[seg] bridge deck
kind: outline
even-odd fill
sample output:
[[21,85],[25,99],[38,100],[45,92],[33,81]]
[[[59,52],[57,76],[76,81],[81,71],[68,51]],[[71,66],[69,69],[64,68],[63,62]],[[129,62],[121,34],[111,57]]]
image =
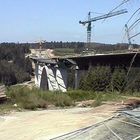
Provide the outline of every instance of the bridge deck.
[[55,57],[51,59],[47,58],[43,58],[31,57],[31,59],[40,63],[51,64],[57,64],[58,61],[66,64],[68,59],[71,60],[73,60],[70,62],[70,61],[68,63],[75,64],[71,62],[73,61],[76,65],[77,64],[80,70],[81,69],[87,70],[89,67],[90,66],[95,66],[99,65],[104,66],[108,65],[113,67],[118,66],[129,67],[132,60],[134,59],[133,66],[134,67],[140,67],[140,52],[126,52],[124,53],[117,53],[101,54],[97,54],[83,55],[71,56],[59,57]]
[[90,65],[95,66],[99,65],[103,66],[108,65],[113,67],[118,66],[120,66],[129,67],[131,62],[133,59],[134,58],[135,58],[133,63],[133,67],[140,67],[140,52],[131,52],[127,53],[120,53],[112,54],[114,53],[110,54],[102,54],[90,55],[76,56],[64,58],[60,58],[60,61],[62,61],[66,59],[71,59],[76,62],[80,69],[85,69],[85,70],[89,68]]

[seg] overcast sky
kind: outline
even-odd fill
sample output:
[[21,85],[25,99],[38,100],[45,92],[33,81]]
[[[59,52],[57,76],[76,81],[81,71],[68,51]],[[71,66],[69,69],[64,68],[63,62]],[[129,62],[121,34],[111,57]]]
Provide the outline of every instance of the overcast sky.
[[[33,42],[37,41],[41,39],[48,41],[86,41],[86,27],[79,24],[79,20],[86,20],[88,12],[92,10],[92,17],[98,16],[102,15],[97,13],[105,14],[121,3],[122,0],[0,0],[0,20],[1,18],[0,27],[0,42]],[[111,43],[126,42],[127,40],[123,38],[124,34],[124,25],[130,17],[133,12],[140,6],[140,0],[130,0],[130,2],[116,10],[120,10],[126,7],[129,13],[122,15],[110,18],[105,20],[105,22],[99,21],[94,23],[94,26],[92,32],[92,41],[94,42]],[[139,37],[133,39],[134,43],[140,43],[140,41],[138,41]],[[132,33],[138,32],[140,28],[136,28],[135,32]],[[136,19],[134,17],[133,21]]]

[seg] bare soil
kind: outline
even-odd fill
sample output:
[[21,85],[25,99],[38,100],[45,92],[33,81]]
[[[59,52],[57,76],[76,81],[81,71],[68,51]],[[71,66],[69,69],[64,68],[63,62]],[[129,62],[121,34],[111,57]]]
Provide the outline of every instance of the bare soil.
[[114,115],[117,111],[126,106],[119,103],[115,103],[111,102],[95,108],[78,108],[66,109],[52,110],[34,111],[18,112],[14,112],[9,115],[5,116],[0,116],[0,140],[45,140],[56,137],[75,130],[86,127],[87,126],[92,125],[99,122],[104,120]]

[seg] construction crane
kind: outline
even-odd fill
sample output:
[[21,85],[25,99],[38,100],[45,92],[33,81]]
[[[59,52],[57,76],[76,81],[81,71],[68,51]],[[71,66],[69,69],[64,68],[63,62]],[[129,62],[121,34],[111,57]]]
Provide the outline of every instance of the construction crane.
[[125,29],[127,36],[129,45],[128,50],[132,50],[133,48],[133,46],[131,42],[131,39],[128,26],[129,25],[125,24],[125,28],[127,29]]
[[132,44],[131,39],[139,35],[140,35],[140,32],[132,36],[130,36],[130,30],[132,26],[129,27],[129,29],[127,24],[125,24],[126,32],[128,40],[129,45],[128,50],[133,50],[134,49]]
[[39,41],[39,45],[40,55],[42,50],[43,46],[43,43],[47,42],[45,41],[47,40],[41,40]]
[[79,21],[80,24],[85,25],[87,24],[87,42],[88,46],[90,46],[91,38],[92,23],[93,22],[104,19],[108,18],[122,14],[129,12],[125,9],[123,9],[118,11],[112,12],[111,12],[107,14],[100,16],[92,18],[91,17],[91,12],[88,13],[88,20],[84,21]]
[[37,53],[38,57],[42,57],[43,44],[44,42],[45,44],[46,40],[42,40],[40,39],[39,41],[35,41],[36,44],[37,42],[38,46],[39,44],[38,49],[36,49],[38,53],[38,55]]

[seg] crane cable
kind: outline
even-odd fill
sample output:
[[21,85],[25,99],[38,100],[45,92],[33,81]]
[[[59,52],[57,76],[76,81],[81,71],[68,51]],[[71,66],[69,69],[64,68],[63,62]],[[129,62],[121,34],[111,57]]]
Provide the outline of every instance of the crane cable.
[[[107,13],[110,14],[111,13],[126,3],[130,1],[131,0],[123,0],[121,3],[109,12]],[[106,18],[102,21],[104,22],[106,19]]]
[[138,53],[139,52],[136,52],[131,61],[130,64],[128,71],[126,76],[128,77],[129,74],[133,64]]
[[[140,18],[137,20],[137,23],[135,22],[135,25],[133,27],[131,27],[131,29],[129,29],[130,31],[133,30],[140,23]],[[130,27],[129,28],[130,28]]]
[[130,1],[131,0],[123,0],[121,3],[112,10],[108,13],[110,13],[122,6],[124,4]]
[[116,133],[108,126],[104,123],[103,124],[113,135],[117,137],[117,139],[122,140],[124,140]]
[[[122,90],[124,89],[125,83],[128,79],[129,74],[131,70],[133,64],[138,53],[137,51],[131,60],[129,68],[127,72],[125,80],[122,87]],[[123,91],[121,91],[121,92],[122,92]]]
[[132,24],[129,28],[130,31],[131,27],[132,29],[134,25],[139,21],[140,21],[140,18],[139,18],[133,23]]
[[[134,16],[140,10],[140,8],[137,9],[137,10],[131,15],[131,17],[128,19],[128,21],[126,22],[126,25],[128,24]],[[131,27],[132,29],[131,30],[134,29],[134,27],[136,27],[140,23],[140,21],[138,23],[136,23],[135,22],[133,24],[137,24],[134,27]],[[122,42],[123,42],[124,38],[126,37],[126,31],[123,37]],[[122,30],[124,30],[125,27],[124,26]],[[127,1],[128,2],[128,1]],[[131,25],[132,26],[132,25]],[[130,27],[129,27],[130,28]]]
[[127,22],[126,23],[127,25],[130,21],[134,16],[140,9],[139,7],[131,16]]

